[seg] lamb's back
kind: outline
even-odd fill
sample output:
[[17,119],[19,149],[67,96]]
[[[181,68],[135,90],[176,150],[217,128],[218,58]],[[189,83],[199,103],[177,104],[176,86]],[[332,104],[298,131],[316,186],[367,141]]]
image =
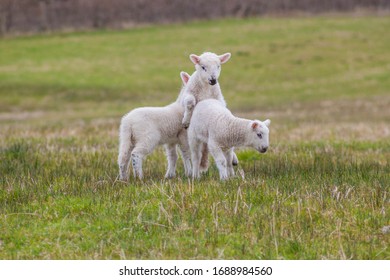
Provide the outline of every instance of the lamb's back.
[[191,121],[191,124],[195,129],[198,133],[208,134],[216,131],[223,130],[233,117],[234,118],[230,111],[219,101],[214,99],[207,99],[198,103],[195,107]]
[[148,134],[152,131],[154,133],[158,133],[162,137],[161,141],[169,141],[170,138],[176,138],[179,132],[182,128],[181,121],[183,117],[184,111],[183,107],[178,103],[176,102],[164,107],[143,107],[134,109],[124,116],[123,121],[127,123],[131,127],[133,131],[136,135],[140,135],[141,138],[143,134]]

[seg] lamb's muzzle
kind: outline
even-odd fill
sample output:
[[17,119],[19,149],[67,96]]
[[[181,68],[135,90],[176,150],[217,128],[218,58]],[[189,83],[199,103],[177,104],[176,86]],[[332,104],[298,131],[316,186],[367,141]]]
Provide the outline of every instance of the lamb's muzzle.
[[218,82],[217,81],[215,78],[211,78],[210,80],[209,78],[209,84],[213,86],[214,85]]
[[258,151],[261,153],[265,153],[268,149],[268,147],[263,147]]

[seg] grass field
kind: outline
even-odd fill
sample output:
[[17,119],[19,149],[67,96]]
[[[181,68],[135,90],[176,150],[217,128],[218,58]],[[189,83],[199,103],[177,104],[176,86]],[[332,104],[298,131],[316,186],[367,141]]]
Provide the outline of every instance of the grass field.
[[[390,221],[390,17],[340,17],[236,19],[139,28],[130,30],[42,35],[0,39],[0,259],[390,259],[390,233],[383,231]],[[166,162],[161,147],[148,157],[144,165],[145,181],[118,182],[117,175],[118,128],[121,116],[131,109],[140,106],[161,106],[175,100],[181,85],[179,71],[193,72],[193,66],[188,58],[189,54],[203,51],[232,52],[232,59],[223,66],[220,83],[229,108],[238,116],[271,120],[270,151],[263,155],[243,148],[237,151],[240,162],[235,179],[219,182],[217,170],[213,165],[200,181],[193,182],[184,177],[182,163],[178,167],[178,178],[164,181]]]

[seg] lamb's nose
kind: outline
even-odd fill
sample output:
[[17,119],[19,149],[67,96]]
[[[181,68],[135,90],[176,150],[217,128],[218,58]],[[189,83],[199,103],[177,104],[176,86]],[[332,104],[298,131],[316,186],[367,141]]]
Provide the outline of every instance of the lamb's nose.
[[209,84],[211,85],[215,85],[217,83],[216,79],[212,78],[213,79],[209,79]]
[[262,147],[261,152],[261,153],[265,153],[267,151],[268,147]]

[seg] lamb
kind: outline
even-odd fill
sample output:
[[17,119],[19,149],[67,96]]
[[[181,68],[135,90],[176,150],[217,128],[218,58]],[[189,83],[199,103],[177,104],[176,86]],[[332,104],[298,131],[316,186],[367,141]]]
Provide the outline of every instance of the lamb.
[[[199,56],[194,54],[190,54],[190,60],[194,63],[196,71],[191,76],[185,89],[179,98],[184,107],[184,115],[182,123],[184,128],[189,128],[191,117],[195,106],[200,101],[211,98],[220,101],[226,108],[226,103],[222,94],[218,81],[221,70],[221,64],[225,63],[230,59],[231,55],[229,52],[222,55],[217,55],[214,53],[206,52]],[[202,149],[202,160],[200,166],[202,171],[206,171],[208,168],[208,149],[206,143]],[[238,165],[238,160],[236,155],[233,151],[233,165]]]
[[188,130],[188,136],[191,153],[192,167],[192,176],[196,179],[200,177],[199,164],[201,153],[203,143],[207,143],[209,150],[213,157],[217,166],[221,180],[225,180],[234,175],[234,170],[232,165],[233,151],[233,147],[237,147],[241,146],[254,148],[261,153],[265,153],[269,145],[269,126],[271,121],[268,119],[263,122],[256,120],[250,120],[236,117],[219,101],[213,99],[210,99],[199,102],[196,106],[193,112],[191,123]]
[[[176,146],[179,145],[181,152],[186,176],[191,176],[191,168],[190,151],[187,136],[187,131],[183,128],[181,123],[184,113],[184,109],[179,100],[186,86],[183,86],[178,99],[170,105],[163,107],[144,107],[135,109],[131,111],[121,119],[119,140],[120,140],[118,160],[120,180],[127,181],[128,177],[128,169],[130,158],[132,159],[134,177],[141,179],[143,178],[142,163],[143,159],[155,149],[159,145],[164,145],[166,151],[168,163],[168,168],[165,177],[170,178],[174,177],[176,168],[177,156]],[[185,85],[190,78],[189,74],[181,71],[180,75]]]
[[182,123],[184,128],[188,128],[189,126],[193,110],[196,104],[202,100],[212,98],[218,100],[226,107],[226,103],[223,97],[218,81],[221,69],[221,64],[225,63],[230,59],[231,55],[229,52],[219,56],[210,52],[206,52],[199,56],[192,54],[190,55],[190,59],[195,65],[196,70],[191,76],[185,89],[179,98],[185,109]]

